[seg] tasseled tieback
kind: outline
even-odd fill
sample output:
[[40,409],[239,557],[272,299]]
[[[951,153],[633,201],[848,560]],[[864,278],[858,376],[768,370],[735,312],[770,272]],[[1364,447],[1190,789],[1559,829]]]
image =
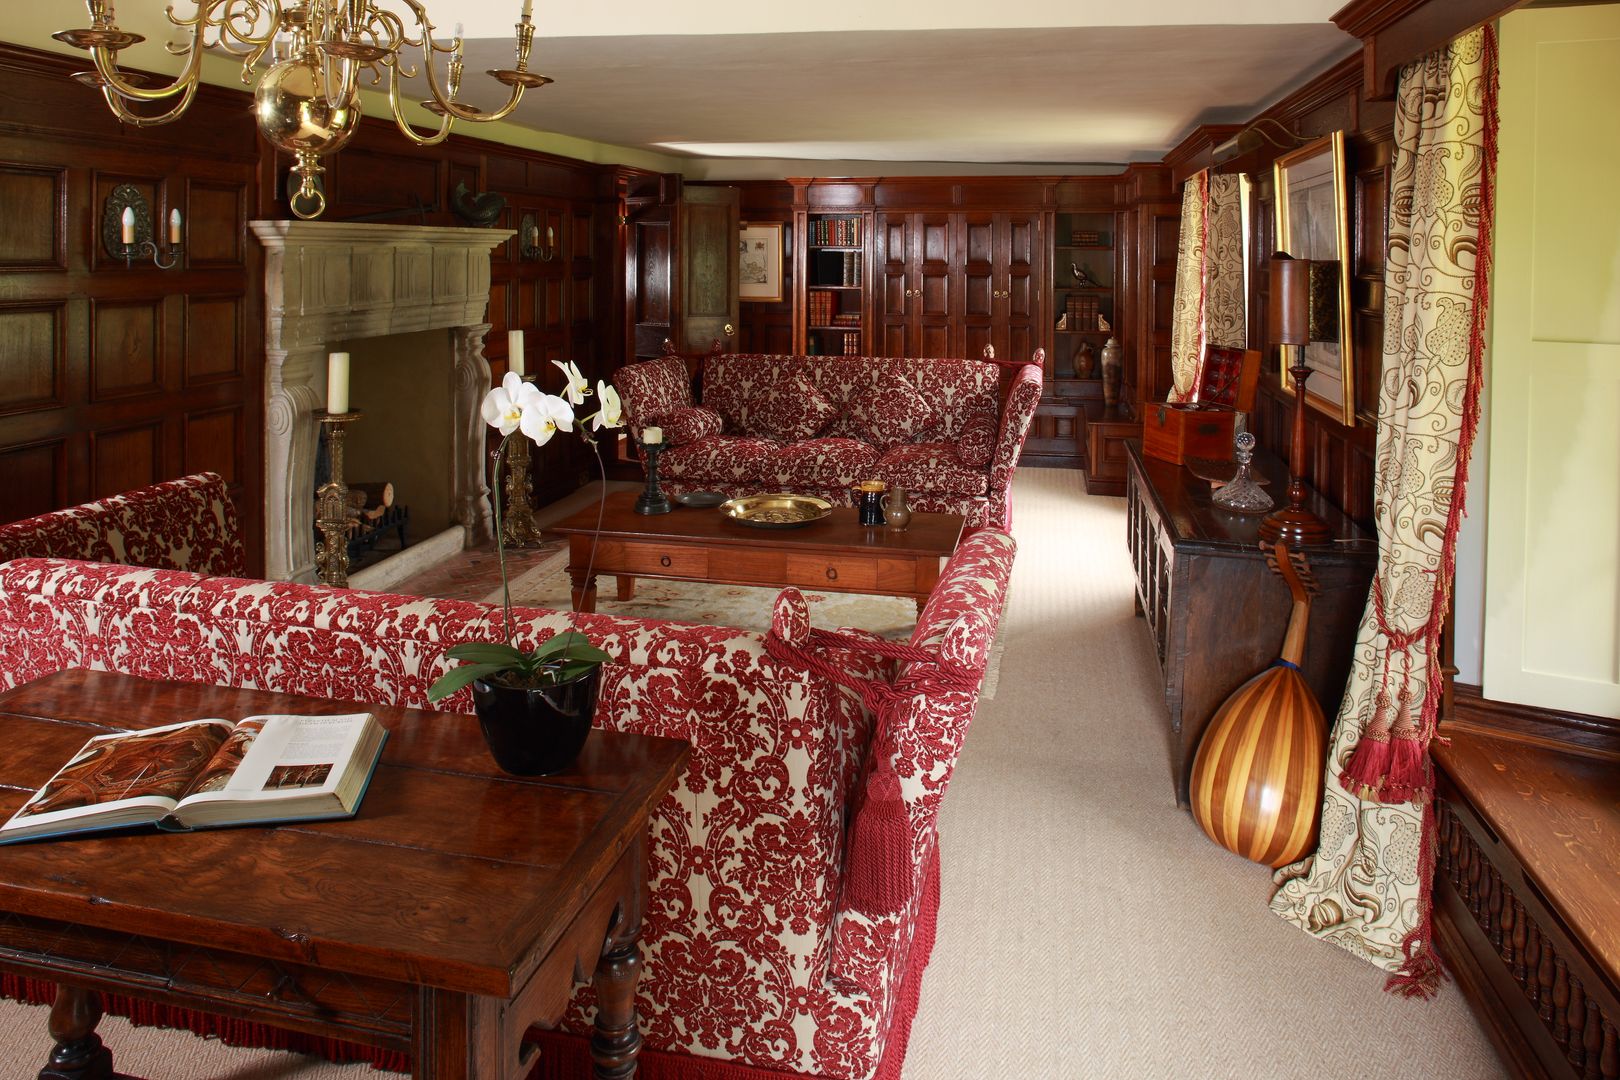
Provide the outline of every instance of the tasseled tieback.
[[[1428,743],[1433,734],[1434,688],[1425,696],[1423,714],[1415,715],[1411,649],[1424,640],[1432,646],[1429,658],[1431,676],[1439,672],[1432,653],[1434,627],[1427,623],[1412,632],[1400,632],[1390,625],[1385,615],[1382,582],[1375,575],[1371,597],[1379,629],[1388,642],[1383,659],[1382,683],[1376,695],[1374,710],[1340,775],[1340,782],[1349,792],[1366,801],[1425,804],[1433,795],[1433,776],[1428,755]],[[1403,667],[1393,707],[1389,693],[1393,659],[1399,655]]]
[[[910,820],[889,747],[888,729],[903,707],[916,696],[936,696],[955,691],[974,692],[981,677],[967,662],[969,651],[962,647],[977,629],[966,615],[953,624],[940,648],[926,648],[888,640],[862,632],[820,630],[810,627],[807,608],[799,590],[788,588],[779,595],[773,613],[773,627],[763,640],[768,654],[779,663],[817,675],[857,693],[876,719],[863,797],[853,816],[843,880],[843,905],[873,916],[903,912],[910,901],[915,881]],[[913,663],[900,688],[888,680],[862,678],[828,659],[825,650],[837,649]]]

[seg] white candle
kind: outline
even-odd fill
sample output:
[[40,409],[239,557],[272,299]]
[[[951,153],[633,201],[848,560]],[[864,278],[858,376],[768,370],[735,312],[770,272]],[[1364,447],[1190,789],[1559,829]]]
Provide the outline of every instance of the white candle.
[[135,241],[135,216],[131,207],[126,206],[123,210],[121,217],[121,241],[124,246],[132,246]]
[[643,427],[642,441],[644,445],[652,445],[661,444],[663,440],[662,429],[656,426]]
[[458,41],[463,38],[463,24],[460,22],[456,22],[454,29],[454,39]]
[[533,5],[533,0],[524,0],[521,15],[523,20],[528,21],[532,15]]
[[180,210],[176,208],[171,210],[168,223],[168,236],[170,245],[179,245],[182,240],[182,216]]
[[520,330],[510,330],[507,335],[508,355],[508,370],[520,376],[526,374],[524,351],[524,332]]
[[329,357],[327,404],[328,412],[334,414],[349,412],[349,378],[350,354],[346,352],[332,352]]

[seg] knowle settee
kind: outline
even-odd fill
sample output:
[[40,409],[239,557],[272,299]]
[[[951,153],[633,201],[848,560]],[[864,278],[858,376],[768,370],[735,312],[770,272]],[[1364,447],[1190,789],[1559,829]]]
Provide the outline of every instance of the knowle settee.
[[[603,671],[596,727],[682,738],[693,746],[688,771],[653,815],[649,848],[650,893],[641,943],[645,964],[636,999],[646,1040],[641,1075],[648,1078],[897,1077],[932,938],[938,894],[937,812],[975,706],[1011,569],[1014,544],[1003,532],[981,529],[951,557],[911,639],[939,659],[882,662],[864,652],[824,651],[843,678],[893,679],[892,703],[876,715],[855,691],[772,656],[771,649],[803,640],[808,621],[796,592],[778,598],[775,638],[735,629],[579,614],[578,627],[611,656]],[[454,643],[499,639],[498,606],[221,576],[212,571],[242,565],[234,519],[220,478],[203,474],[0,529],[0,619],[0,688],[73,667],[429,709],[426,689],[449,665],[444,654]],[[544,1078],[585,1075],[591,995],[581,986],[560,1033],[538,1033]],[[563,613],[517,608],[515,637],[521,646],[569,625]],[[162,568],[90,560],[110,553],[149,559]],[[438,706],[465,714],[471,707],[464,691]],[[471,716],[443,717],[478,739]],[[55,543],[71,558],[47,557]]]
[[1009,498],[1013,472],[1042,391],[1041,370],[1036,363],[1016,365],[1002,393],[1003,364],[974,360],[713,353],[702,358],[700,402],[694,402],[686,362],[676,354],[621,367],[614,377],[632,436],[639,442],[646,426],[661,427],[667,448],[657,461],[661,483],[672,495],[712,489],[731,496],[786,491],[848,504],[852,485],[873,478],[904,488],[917,510],[961,513],[969,527],[1010,528]]

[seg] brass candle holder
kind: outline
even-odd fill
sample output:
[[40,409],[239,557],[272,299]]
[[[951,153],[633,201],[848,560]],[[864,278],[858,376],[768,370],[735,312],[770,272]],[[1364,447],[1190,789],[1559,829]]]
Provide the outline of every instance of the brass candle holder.
[[[504,505],[500,539],[506,547],[530,548],[539,546],[542,541],[542,533],[535,523],[532,500],[532,484],[530,476],[530,440],[520,432],[517,441],[508,443],[506,475],[504,481]],[[523,382],[535,382],[534,376],[524,375]]]
[[344,479],[344,449],[347,424],[358,419],[361,414],[358,409],[341,413],[317,412],[316,416],[322,426],[322,435],[327,451],[330,473],[329,479],[317,492],[316,523],[323,537],[316,542],[315,563],[320,580],[330,587],[348,588],[348,539],[350,524],[348,513],[348,488]]

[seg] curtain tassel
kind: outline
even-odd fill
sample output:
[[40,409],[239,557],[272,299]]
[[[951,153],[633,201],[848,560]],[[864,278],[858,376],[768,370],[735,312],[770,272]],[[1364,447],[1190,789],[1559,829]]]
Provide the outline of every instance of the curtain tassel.
[[1412,716],[1409,689],[1403,686],[1399,694],[1399,708],[1390,736],[1390,754],[1387,774],[1378,790],[1378,800],[1385,803],[1412,802],[1423,806],[1429,801],[1432,783],[1428,754],[1419,729]]
[[1392,726],[1390,718],[1391,706],[1387,691],[1381,689],[1377,695],[1374,714],[1341,773],[1340,782],[1345,789],[1365,800],[1376,799],[1390,771],[1392,752],[1391,740]]

